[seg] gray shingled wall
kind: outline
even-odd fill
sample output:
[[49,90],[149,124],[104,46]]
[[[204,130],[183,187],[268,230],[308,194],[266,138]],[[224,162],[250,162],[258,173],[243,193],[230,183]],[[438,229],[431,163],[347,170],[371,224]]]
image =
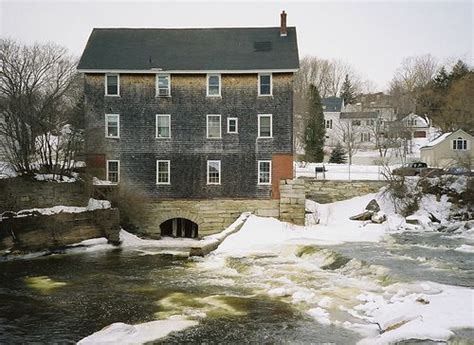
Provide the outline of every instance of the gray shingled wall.
[[[87,138],[87,154],[105,154],[107,159],[119,159],[121,163],[121,180],[136,190],[149,196],[161,198],[269,198],[271,193],[271,186],[257,186],[257,160],[271,160],[272,153],[292,153],[292,109],[293,105],[292,86],[292,74],[273,74],[273,97],[257,97],[257,74],[237,75],[222,75],[222,98],[206,98],[206,75],[171,75],[171,98],[155,98],[155,75],[121,75],[120,97],[104,97],[104,75],[88,74],[85,79]],[[171,139],[155,139],[155,114],[171,114]],[[156,186],[156,159],[171,160],[171,186]],[[273,113],[273,139],[257,139],[258,114]],[[105,139],[105,113],[120,113],[120,139]],[[206,114],[221,114],[222,139],[206,139]],[[206,160],[221,160],[221,186],[206,185]],[[239,117],[239,134],[227,134],[227,117]],[[97,173],[105,179],[105,170]]]

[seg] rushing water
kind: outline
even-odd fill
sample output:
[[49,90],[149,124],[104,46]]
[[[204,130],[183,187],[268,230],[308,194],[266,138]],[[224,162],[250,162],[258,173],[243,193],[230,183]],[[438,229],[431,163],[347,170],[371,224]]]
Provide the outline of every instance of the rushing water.
[[[170,335],[156,342],[164,343],[322,343],[352,344],[362,338],[359,334],[338,326],[324,326],[283,298],[274,298],[263,292],[265,288],[279,282],[291,280],[292,284],[321,289],[321,293],[340,294],[342,299],[353,294],[356,284],[350,279],[340,281],[341,274],[333,271],[356,258],[359,262],[381,266],[393,281],[425,280],[454,285],[474,287],[474,254],[453,250],[463,244],[474,245],[468,240],[438,233],[406,233],[392,236],[389,241],[382,243],[353,243],[317,249],[329,252],[335,258],[325,270],[316,269],[311,260],[301,261],[311,250],[299,247],[297,260],[289,256],[261,256],[226,259],[224,269],[215,269],[208,265],[208,259],[195,260],[159,255],[139,255],[136,251],[120,250],[64,255],[56,255],[29,260],[0,262],[0,343],[38,342],[47,343],[55,342],[72,343],[114,322],[136,324],[176,315],[200,319],[199,325]],[[467,341],[474,335],[471,329],[457,332],[460,338]]]

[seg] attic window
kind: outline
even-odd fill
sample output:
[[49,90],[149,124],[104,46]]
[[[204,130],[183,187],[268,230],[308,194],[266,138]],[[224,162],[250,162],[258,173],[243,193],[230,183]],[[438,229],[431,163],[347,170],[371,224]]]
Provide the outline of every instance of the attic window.
[[106,80],[105,85],[105,95],[110,96],[119,96],[120,92],[120,83],[119,74],[106,74],[105,77]]
[[272,42],[268,41],[263,41],[261,42],[254,42],[254,51],[257,52],[262,52],[271,51],[272,49]]

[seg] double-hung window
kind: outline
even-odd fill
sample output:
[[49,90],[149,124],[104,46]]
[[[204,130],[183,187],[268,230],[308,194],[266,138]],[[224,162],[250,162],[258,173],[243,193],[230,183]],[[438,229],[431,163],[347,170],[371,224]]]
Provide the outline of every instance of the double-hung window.
[[170,75],[166,74],[157,74],[156,81],[156,96],[161,97],[168,97],[171,95],[170,90]]
[[221,138],[221,115],[207,115],[207,131],[206,129],[207,134],[207,138],[213,138],[217,139]]
[[119,183],[120,177],[120,161],[118,160],[107,160],[106,173],[107,177],[107,181],[108,181],[115,184]]
[[159,185],[166,185],[170,184],[170,161],[168,160],[157,160],[156,165],[157,174],[157,178],[156,183]]
[[271,138],[273,134],[272,129],[272,115],[270,114],[259,114],[258,117],[258,137],[261,138]]
[[218,184],[216,185],[221,184],[221,161],[219,160],[208,160],[207,163],[207,185]]
[[263,160],[259,160],[258,163],[258,184],[261,185],[267,185],[271,184],[271,161]]
[[228,118],[227,119],[227,133],[234,134],[238,133],[238,118],[230,117]]
[[171,118],[169,114],[160,114],[156,115],[156,138],[171,138]]
[[453,150],[467,150],[467,140],[462,138],[463,137],[458,137],[458,138],[452,141],[452,146]]
[[120,94],[120,78],[119,74],[106,74],[105,77],[105,95],[110,96],[119,96]]
[[105,117],[105,136],[108,138],[119,138],[120,136],[120,116],[117,114],[106,114]]
[[221,75],[219,74],[208,74],[207,77],[207,96],[210,97],[217,97],[221,96]]
[[259,74],[258,77],[259,84],[258,93],[259,96],[271,96],[272,94],[272,74],[270,73],[268,74]]
[[328,119],[330,120],[326,120],[326,129],[332,129],[332,119]]

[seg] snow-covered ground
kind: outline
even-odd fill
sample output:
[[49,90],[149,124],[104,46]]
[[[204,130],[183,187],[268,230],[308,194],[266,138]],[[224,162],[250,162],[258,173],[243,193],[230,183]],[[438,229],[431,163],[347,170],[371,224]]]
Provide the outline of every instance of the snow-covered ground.
[[[323,167],[323,163],[308,163],[296,162],[294,163],[296,177],[316,177],[317,179],[338,180],[385,180],[383,173],[384,173],[383,167],[375,165],[352,165],[344,164],[324,163],[324,167],[327,171],[323,174],[322,172],[315,173],[315,167]],[[390,169],[392,169],[396,166],[391,166]]]

